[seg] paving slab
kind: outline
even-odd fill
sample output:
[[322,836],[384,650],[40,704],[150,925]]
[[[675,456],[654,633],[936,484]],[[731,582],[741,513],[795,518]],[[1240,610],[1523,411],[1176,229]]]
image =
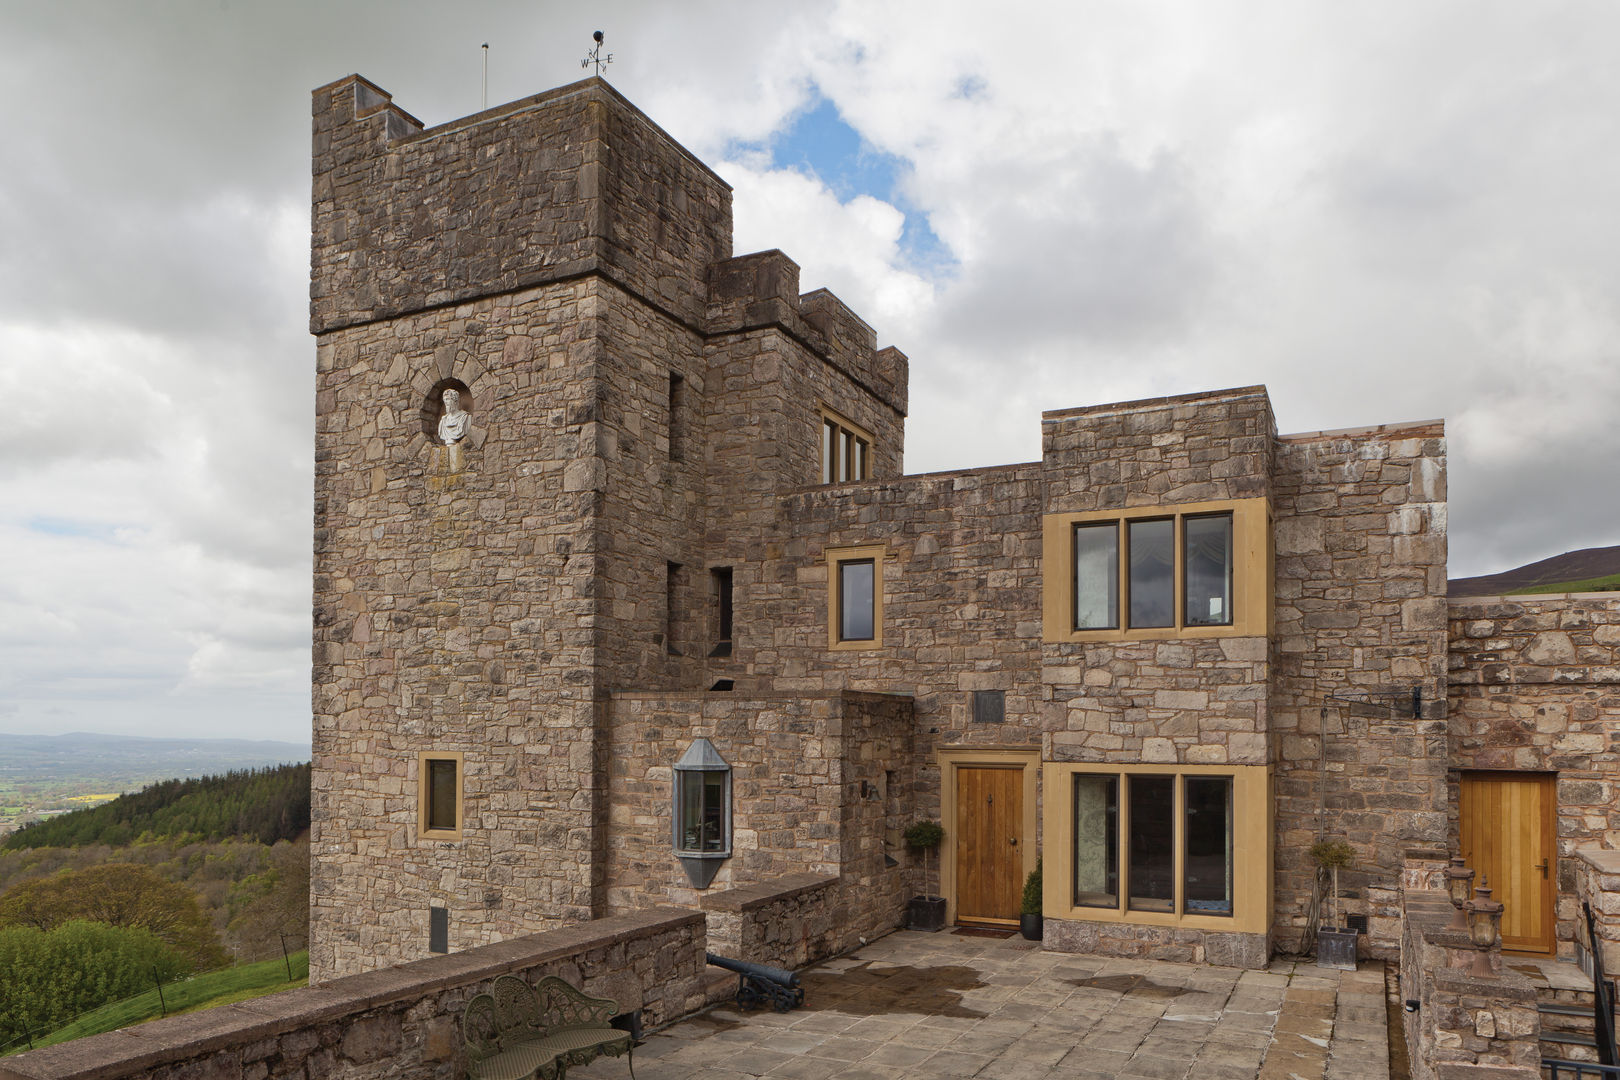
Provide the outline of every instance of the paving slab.
[[[995,1080],[1388,1080],[1388,1032],[1383,1017],[1382,968],[1343,973],[1283,959],[1257,971],[1047,952],[1024,941],[900,931],[848,955],[803,970],[806,1005],[789,1013],[753,1012],[722,1006],[649,1035],[635,1053],[639,1080],[872,1080],[917,1076]],[[585,1068],[569,1069],[570,1080],[617,1080],[628,1075],[624,1060],[602,1059]]]

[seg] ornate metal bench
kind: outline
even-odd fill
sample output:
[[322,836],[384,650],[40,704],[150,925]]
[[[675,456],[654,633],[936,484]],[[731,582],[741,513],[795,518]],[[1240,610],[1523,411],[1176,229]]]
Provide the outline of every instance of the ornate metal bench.
[[513,975],[498,976],[491,993],[476,994],[467,1004],[462,1023],[472,1080],[562,1080],[569,1066],[583,1065],[603,1055],[616,1057],[629,1054],[630,1077],[634,1080],[631,1033],[611,1026],[609,1019],[619,1011],[616,1001],[590,997],[556,976],[546,976],[534,987]]

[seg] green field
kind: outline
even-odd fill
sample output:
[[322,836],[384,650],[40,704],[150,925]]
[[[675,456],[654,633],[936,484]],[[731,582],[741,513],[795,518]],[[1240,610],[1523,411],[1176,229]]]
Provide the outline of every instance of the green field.
[[[160,997],[157,989],[104,1006],[85,1014],[72,1023],[33,1041],[33,1048],[37,1048],[126,1027],[163,1016],[195,1011],[243,1000],[308,984],[308,953],[301,951],[290,956],[293,979],[288,981],[287,962],[280,958],[232,967],[164,985]],[[18,1052],[29,1049],[27,1042],[10,1052]]]
[[1514,594],[1533,594],[1591,592],[1620,590],[1620,574],[1615,574],[1575,581],[1532,586],[1514,590]]

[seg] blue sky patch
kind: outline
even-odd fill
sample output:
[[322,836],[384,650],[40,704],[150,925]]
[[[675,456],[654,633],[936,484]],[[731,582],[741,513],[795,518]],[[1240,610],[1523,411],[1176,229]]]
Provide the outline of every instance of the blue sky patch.
[[66,518],[43,516],[36,516],[24,522],[25,527],[31,531],[52,536],[85,538],[110,543],[115,542],[116,526],[100,522],[92,522]]
[[906,260],[924,274],[937,274],[954,267],[956,259],[930,227],[925,214],[903,194],[901,183],[910,165],[904,158],[879,150],[862,137],[844,118],[832,101],[816,93],[811,107],[794,115],[789,127],[772,135],[768,147],[773,168],[805,171],[819,177],[844,204],[863,193],[898,207],[905,217],[899,246]]

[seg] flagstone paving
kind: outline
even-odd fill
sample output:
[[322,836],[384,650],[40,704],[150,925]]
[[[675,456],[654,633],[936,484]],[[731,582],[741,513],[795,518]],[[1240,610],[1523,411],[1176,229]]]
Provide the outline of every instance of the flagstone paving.
[[[993,1080],[1388,1080],[1388,1041],[1383,972],[1376,962],[1353,974],[1318,968],[1308,962],[1280,961],[1261,971],[1047,952],[1028,942],[902,931],[802,972],[807,1004],[787,1014],[720,1007],[651,1035],[634,1053],[637,1080],[743,1080],[757,1076],[795,1080],[873,1080],[898,1077],[979,1077]],[[568,1071],[571,1080],[618,1080],[628,1075],[622,1058]]]

